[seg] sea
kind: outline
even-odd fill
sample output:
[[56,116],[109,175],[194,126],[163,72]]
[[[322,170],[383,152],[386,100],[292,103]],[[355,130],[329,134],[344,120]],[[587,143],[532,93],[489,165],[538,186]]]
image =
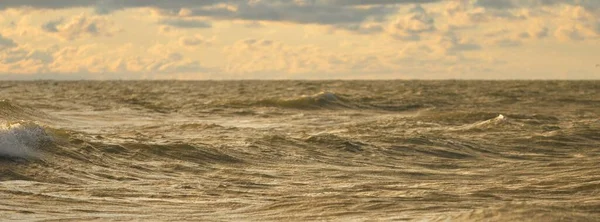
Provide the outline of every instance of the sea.
[[467,80],[295,81],[289,80],[183,81],[4,81],[0,82],[0,221],[540,221],[600,221],[600,81],[483,81]]

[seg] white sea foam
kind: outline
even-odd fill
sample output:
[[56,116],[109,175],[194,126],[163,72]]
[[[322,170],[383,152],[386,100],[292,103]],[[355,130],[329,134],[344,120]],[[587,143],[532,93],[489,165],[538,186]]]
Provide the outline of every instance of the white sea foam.
[[46,133],[43,127],[31,122],[18,122],[14,123],[6,123],[0,124],[0,156],[9,157],[29,158],[37,156],[36,150],[44,141],[48,141],[50,138]]
[[512,126],[522,127],[524,125],[513,122],[507,117],[501,114],[500,113],[497,117],[490,119],[474,123],[461,126],[457,127],[453,127],[450,129],[462,131],[463,130],[484,129],[496,128],[497,127],[509,125]]
[[498,125],[505,123],[508,121],[508,118],[501,114],[498,115],[498,116],[492,119],[487,120],[474,124],[474,126],[479,127],[483,126]]

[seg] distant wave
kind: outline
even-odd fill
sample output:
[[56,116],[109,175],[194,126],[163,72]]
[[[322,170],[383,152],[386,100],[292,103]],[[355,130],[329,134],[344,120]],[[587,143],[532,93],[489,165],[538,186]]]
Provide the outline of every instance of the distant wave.
[[23,117],[28,115],[30,110],[28,110],[25,108],[16,104],[15,104],[8,100],[0,100],[0,114],[2,117],[2,119],[9,120],[14,120],[23,118]]
[[419,120],[441,124],[457,125],[472,124],[475,122],[479,122],[483,120],[489,120],[497,118],[499,114],[491,112],[464,112],[448,111],[440,110],[436,112],[425,112],[417,117]]
[[40,145],[47,141],[51,140],[51,138],[46,132],[44,128],[32,122],[27,122],[24,121],[20,122],[7,122],[1,125],[0,126],[0,156],[9,157],[28,158],[37,156],[36,150],[38,149]]
[[507,117],[501,114],[497,114],[499,115],[494,118],[478,122],[460,127],[458,128],[461,129],[467,130],[472,129],[485,129],[497,127],[508,124],[512,124],[511,123]]
[[[441,124],[450,126],[442,127],[442,129],[447,129],[455,131],[491,131],[511,129],[516,130],[520,129],[523,130],[543,127],[547,124],[552,124],[556,122],[556,118],[547,116],[508,114],[503,114],[488,112],[438,112],[436,113],[425,113],[417,117],[417,119],[438,125]],[[433,127],[432,130],[439,130],[439,128]]]
[[297,97],[285,98],[274,98],[262,99],[249,102],[233,102],[228,105],[238,106],[236,107],[243,106],[241,107],[252,106],[273,107],[289,109],[311,110],[328,109],[334,110],[337,109],[368,109],[394,111],[402,111],[423,108],[426,106],[419,104],[404,104],[398,105],[397,103],[393,105],[385,104],[371,104],[360,99],[351,99],[335,93],[323,91],[312,95],[305,95]]
[[13,101],[7,100],[0,100],[0,120],[13,121],[17,121],[26,119],[27,120],[36,120],[41,119],[48,118],[47,114],[38,110],[21,105]]
[[304,109],[310,109],[333,108],[346,108],[353,107],[345,99],[331,92],[321,92],[316,94],[308,96],[303,96],[295,98],[279,99],[266,99],[257,101],[254,105],[268,106],[285,108]]

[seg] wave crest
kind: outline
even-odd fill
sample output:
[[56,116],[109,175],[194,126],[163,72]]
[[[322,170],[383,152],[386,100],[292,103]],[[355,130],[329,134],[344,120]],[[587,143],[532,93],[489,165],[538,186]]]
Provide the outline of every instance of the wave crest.
[[18,105],[14,104],[7,100],[0,100],[0,115],[1,115],[3,119],[12,120],[19,119],[17,118],[22,117],[25,113],[26,115],[26,109]]
[[7,122],[3,124],[0,124],[0,156],[9,157],[28,158],[37,156],[36,151],[42,144],[51,140],[51,137],[46,132],[44,128],[32,122],[21,121],[19,122]]
[[0,100],[0,114],[1,120],[9,121],[30,120],[37,120],[48,119],[49,117],[47,114],[39,110],[30,107],[24,106],[9,100]]
[[346,102],[346,100],[333,93],[329,92],[321,92],[316,94],[308,96],[302,96],[297,98],[285,99],[267,99],[261,100],[256,102],[256,105],[267,106],[280,107],[284,108],[305,109],[335,108],[347,108],[352,106]]
[[501,114],[497,114],[499,115],[494,118],[493,118],[471,124],[464,125],[456,128],[454,129],[461,130],[490,130],[494,129],[496,130],[500,130],[508,128],[520,128],[525,126],[526,125],[516,122],[512,121],[512,120],[505,116]]
[[226,101],[222,105],[230,108],[267,107],[271,107],[287,109],[310,110],[320,110],[327,109],[331,110],[350,109],[363,109],[374,110],[397,111],[407,111],[416,110],[429,107],[427,105],[411,103],[401,104],[393,104],[398,101],[390,102],[392,101],[378,102],[374,101],[370,98],[351,98],[331,92],[324,91],[311,95],[305,95],[294,97],[274,97],[263,99],[259,99],[248,101],[235,100],[231,101]]

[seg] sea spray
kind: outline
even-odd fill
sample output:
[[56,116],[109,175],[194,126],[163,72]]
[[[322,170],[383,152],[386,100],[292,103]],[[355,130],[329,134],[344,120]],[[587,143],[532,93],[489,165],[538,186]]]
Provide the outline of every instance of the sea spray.
[[22,122],[7,122],[0,124],[0,156],[8,157],[29,158],[36,157],[37,155],[36,151],[41,144],[51,139],[51,138],[46,132],[44,128],[32,122],[20,121]]

